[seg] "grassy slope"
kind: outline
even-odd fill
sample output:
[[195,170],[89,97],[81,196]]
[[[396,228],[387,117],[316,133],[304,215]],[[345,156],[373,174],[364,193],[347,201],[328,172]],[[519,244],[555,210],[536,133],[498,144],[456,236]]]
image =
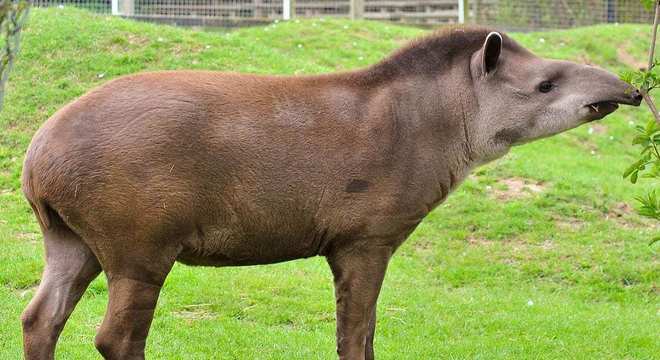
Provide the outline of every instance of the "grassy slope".
[[[620,201],[634,205],[633,196],[642,192],[644,186],[631,186],[619,178],[622,170],[634,157],[629,145],[633,133],[628,121],[641,122],[647,116],[639,109],[622,109],[591,133],[587,127],[516,149],[504,159],[481,169],[426,219],[393,260],[379,303],[379,325],[376,348],[382,359],[469,358],[500,359],[523,358],[651,359],[660,352],[657,291],[658,265],[655,251],[646,245],[652,230],[634,214],[620,208]],[[374,22],[352,22],[335,20],[292,22],[215,34],[137,23],[70,10],[34,10],[29,27],[24,33],[23,50],[11,76],[5,108],[0,117],[0,359],[20,359],[21,337],[18,316],[34,292],[43,265],[40,233],[19,191],[20,163],[32,133],[58,108],[97,84],[122,74],[155,69],[197,68],[283,74],[315,73],[360,67],[376,61],[407,39],[424,34],[421,30]],[[148,354],[153,359],[196,358],[332,358],[334,351],[334,303],[329,270],[321,257],[269,266],[219,269],[176,266],[166,283],[149,339]],[[621,25],[539,34],[517,34],[513,37],[543,56],[593,62],[613,70],[623,70],[616,50],[621,47],[635,58],[644,59],[648,27]],[[95,358],[92,339],[103,314],[108,292],[103,277],[93,283],[64,330],[58,351],[61,359]],[[494,198],[493,193],[506,190],[499,180],[514,177],[543,182],[544,192],[503,202]]]

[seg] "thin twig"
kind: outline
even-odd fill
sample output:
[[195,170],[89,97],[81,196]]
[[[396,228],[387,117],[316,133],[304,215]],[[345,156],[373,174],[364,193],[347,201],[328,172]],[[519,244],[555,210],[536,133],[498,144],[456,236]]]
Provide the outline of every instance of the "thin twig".
[[[660,16],[660,0],[655,2],[655,13],[653,25],[651,45],[649,51],[649,57],[647,71],[652,71],[655,63],[654,58],[655,47],[656,43],[657,33],[658,24]],[[649,93],[650,89],[641,88],[640,90],[644,99],[655,118],[656,122],[660,124],[660,116],[654,103]]]
[[660,123],[660,116],[654,103],[650,95],[647,91],[643,90],[641,92],[644,99],[651,112],[652,112],[657,122]]
[[649,57],[647,70],[650,71],[654,65],[654,56],[656,41],[657,34],[658,20],[660,16],[660,0],[655,2],[655,13],[653,25],[652,39],[649,51]]

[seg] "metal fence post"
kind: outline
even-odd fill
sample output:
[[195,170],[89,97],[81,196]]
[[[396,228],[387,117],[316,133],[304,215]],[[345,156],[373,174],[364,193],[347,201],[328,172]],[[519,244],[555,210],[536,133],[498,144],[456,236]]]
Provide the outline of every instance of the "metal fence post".
[[114,15],[119,15],[119,11],[118,0],[112,0],[111,3],[111,14]]
[[465,6],[465,1],[463,0],[458,0],[458,23],[463,24],[465,23],[465,10],[464,12]]
[[350,17],[352,20],[361,19],[364,17],[364,10],[365,0],[350,0]]
[[295,12],[296,0],[283,0],[283,8],[282,15],[284,20],[288,20],[296,16]]
[[458,22],[462,24],[470,22],[469,17],[470,19],[470,14],[469,1],[467,0],[458,0]]

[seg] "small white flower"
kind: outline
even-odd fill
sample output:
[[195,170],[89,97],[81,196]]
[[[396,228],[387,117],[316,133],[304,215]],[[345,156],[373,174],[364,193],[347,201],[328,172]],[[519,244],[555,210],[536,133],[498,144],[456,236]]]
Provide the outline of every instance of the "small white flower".
[[544,38],[540,38],[539,41],[539,42],[544,43],[545,43],[545,39]]
[[527,302],[527,306],[533,306],[534,304],[533,300],[529,299]]
[[610,136],[609,138],[610,140],[614,140],[614,136]]
[[347,29],[350,27],[348,25],[344,25],[343,28],[343,29]]
[[634,126],[636,124],[632,121],[630,121],[627,123],[631,126]]
[[489,191],[492,190],[492,186],[488,185],[484,188],[487,188],[485,189]]
[[591,155],[596,155],[596,151],[595,150],[591,150],[590,154],[591,152]]
[[163,42],[164,40],[162,37],[158,37],[157,40],[159,42]]
[[302,44],[298,44],[297,46],[298,48],[302,48],[304,46]]
[[275,24],[279,23],[279,19],[275,19],[274,22]]
[[357,59],[361,61],[365,59],[363,58],[365,57],[361,56]]
[[357,43],[356,42],[352,42],[353,47],[354,46],[357,46]]
[[102,78],[106,75],[103,73],[99,73],[98,75],[97,73],[97,78]]
[[591,134],[589,135],[593,134],[594,130],[593,127],[589,127],[588,130],[588,134]]
[[211,47],[211,45],[207,45],[206,44],[205,49],[210,49]]
[[63,6],[65,5],[62,4],[58,5],[59,10],[60,9],[63,9],[65,7]]

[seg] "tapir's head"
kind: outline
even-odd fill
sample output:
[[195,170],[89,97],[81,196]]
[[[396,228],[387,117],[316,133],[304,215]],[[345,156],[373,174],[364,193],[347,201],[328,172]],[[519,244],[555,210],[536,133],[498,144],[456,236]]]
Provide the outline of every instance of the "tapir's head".
[[619,104],[639,105],[642,99],[639,92],[610,72],[591,66],[562,61],[543,59],[536,56],[516,43],[511,39],[496,32],[492,32],[483,39],[483,46],[471,56],[470,70],[477,104],[476,118],[472,126],[478,141],[487,148],[481,149],[483,157],[497,156],[498,151],[505,151],[508,147],[559,133],[588,122],[600,119],[615,111]]

